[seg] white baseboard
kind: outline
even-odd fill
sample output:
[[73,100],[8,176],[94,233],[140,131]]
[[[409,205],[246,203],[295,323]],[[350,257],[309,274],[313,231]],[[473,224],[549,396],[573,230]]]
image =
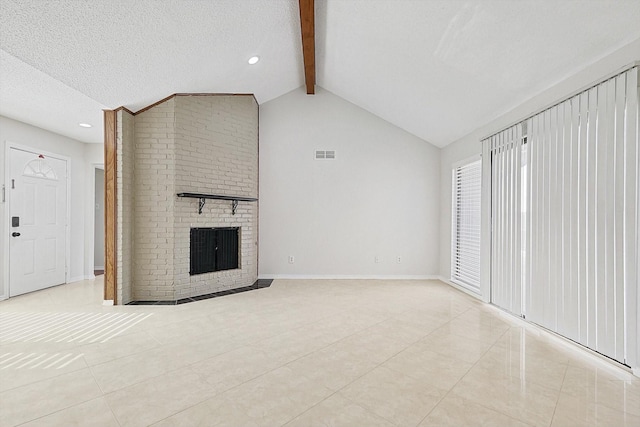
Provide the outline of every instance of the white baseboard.
[[104,266],[94,266],[94,270],[104,270]]
[[106,306],[113,306],[114,304],[114,300],[103,300],[103,304],[101,305]]
[[259,279],[287,279],[310,280],[437,280],[439,276],[431,275],[299,275],[277,274],[265,274],[259,275]]
[[454,288],[471,296],[484,302],[488,302],[489,301],[485,301],[482,295],[474,292],[459,285],[455,283],[450,280],[446,279],[442,276],[438,276],[438,280],[439,280],[448,285],[454,287]]
[[68,280],[67,283],[71,283],[86,280],[91,280],[95,279],[95,275],[91,274],[90,275],[80,276],[73,277]]

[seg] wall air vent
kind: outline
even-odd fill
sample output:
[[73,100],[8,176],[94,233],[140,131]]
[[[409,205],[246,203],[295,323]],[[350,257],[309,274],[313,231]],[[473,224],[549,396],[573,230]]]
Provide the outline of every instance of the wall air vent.
[[330,160],[335,159],[335,150],[316,150],[315,153],[315,159],[318,160],[324,159],[328,159]]

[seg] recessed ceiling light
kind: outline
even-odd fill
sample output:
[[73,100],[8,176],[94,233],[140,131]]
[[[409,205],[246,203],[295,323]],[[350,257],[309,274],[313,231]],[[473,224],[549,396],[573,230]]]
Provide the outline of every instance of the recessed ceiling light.
[[259,57],[257,56],[252,56],[248,61],[249,64],[252,65],[256,64],[259,60]]
[[91,124],[85,123],[79,123],[79,126],[85,128],[91,128],[92,126]]

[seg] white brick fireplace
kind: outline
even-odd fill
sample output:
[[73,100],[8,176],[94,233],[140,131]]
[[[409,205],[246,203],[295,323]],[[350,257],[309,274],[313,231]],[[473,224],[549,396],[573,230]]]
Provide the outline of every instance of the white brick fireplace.
[[[258,107],[254,97],[249,95],[176,95],[133,115],[122,109],[118,111],[118,178],[117,189],[118,211],[118,301],[125,304],[131,301],[172,301],[252,285],[257,279],[257,244],[258,202],[240,201],[234,216],[230,200],[207,200],[200,214],[197,198],[177,197],[177,193],[195,193],[258,198]],[[190,230],[195,227],[239,227],[239,268],[190,276]]]

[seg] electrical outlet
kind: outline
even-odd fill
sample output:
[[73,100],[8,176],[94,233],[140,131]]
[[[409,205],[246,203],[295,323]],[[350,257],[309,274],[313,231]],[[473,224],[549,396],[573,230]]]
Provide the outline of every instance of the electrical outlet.
[[375,256],[374,261],[375,263],[379,263],[382,262],[382,258],[379,256]]
[[401,256],[398,256],[396,257],[396,261],[399,265],[402,261],[402,257]]
[[288,262],[291,264],[293,264],[295,261],[295,259],[293,255],[290,255],[288,258]]

